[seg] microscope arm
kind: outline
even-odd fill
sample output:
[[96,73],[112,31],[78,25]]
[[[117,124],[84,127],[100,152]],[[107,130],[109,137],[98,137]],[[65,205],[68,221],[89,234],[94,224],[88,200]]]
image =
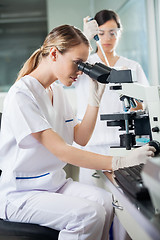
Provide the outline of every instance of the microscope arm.
[[[123,83],[119,85],[119,89],[117,89],[117,84],[113,85],[114,84],[110,84],[110,89],[112,90],[116,90],[116,92],[120,95],[124,95],[130,97],[134,99],[138,99],[144,101],[146,101],[146,90],[148,87],[149,86],[144,86],[140,84],[136,83],[132,82],[134,83]],[[116,85],[116,89],[115,87]]]

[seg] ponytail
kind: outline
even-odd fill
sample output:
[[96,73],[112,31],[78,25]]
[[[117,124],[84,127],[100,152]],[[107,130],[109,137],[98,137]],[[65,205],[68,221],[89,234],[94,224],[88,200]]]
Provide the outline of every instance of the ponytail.
[[24,64],[22,68],[19,72],[18,76],[16,80],[17,81],[24,76],[29,74],[35,69],[36,69],[42,57],[41,54],[42,56],[42,48],[40,48],[36,50]]
[[29,74],[38,67],[38,66],[42,59],[43,58],[48,56],[52,47],[55,47],[63,54],[71,48],[81,43],[83,43],[87,46],[89,47],[89,43],[87,39],[81,31],[77,28],[73,26],[67,25],[63,25],[53,29],[48,35],[45,40],[41,48],[37,49],[25,63],[20,71],[16,80],[17,81],[24,76]]

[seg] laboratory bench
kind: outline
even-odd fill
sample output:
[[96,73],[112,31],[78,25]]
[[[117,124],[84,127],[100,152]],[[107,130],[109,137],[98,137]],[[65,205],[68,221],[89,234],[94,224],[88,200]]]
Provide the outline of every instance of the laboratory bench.
[[113,203],[112,203],[115,210],[115,214],[116,214],[119,220],[130,236],[133,240],[160,240],[160,214],[156,216],[153,206],[151,202],[151,200],[138,200],[134,198],[130,195],[123,191],[115,179],[114,173],[105,171],[106,172],[98,170],[97,172],[100,176],[101,182],[102,182],[101,186],[112,193],[113,195]]

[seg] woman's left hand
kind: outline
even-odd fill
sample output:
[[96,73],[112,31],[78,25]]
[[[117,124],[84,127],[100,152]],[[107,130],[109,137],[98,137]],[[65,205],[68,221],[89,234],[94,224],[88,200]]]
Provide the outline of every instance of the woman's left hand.
[[89,98],[88,103],[89,105],[99,107],[101,100],[102,97],[106,86],[106,84],[99,83],[98,81],[91,79],[90,78],[89,89]]

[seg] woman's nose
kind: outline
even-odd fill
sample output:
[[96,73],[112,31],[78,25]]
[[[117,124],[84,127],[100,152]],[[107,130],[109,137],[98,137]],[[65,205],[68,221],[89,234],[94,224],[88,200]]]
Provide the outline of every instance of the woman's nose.
[[106,41],[111,39],[110,35],[108,31],[105,31],[103,36],[100,38],[103,38],[103,41]]
[[106,40],[110,40],[111,38],[109,33],[108,32],[105,34],[105,38]]

